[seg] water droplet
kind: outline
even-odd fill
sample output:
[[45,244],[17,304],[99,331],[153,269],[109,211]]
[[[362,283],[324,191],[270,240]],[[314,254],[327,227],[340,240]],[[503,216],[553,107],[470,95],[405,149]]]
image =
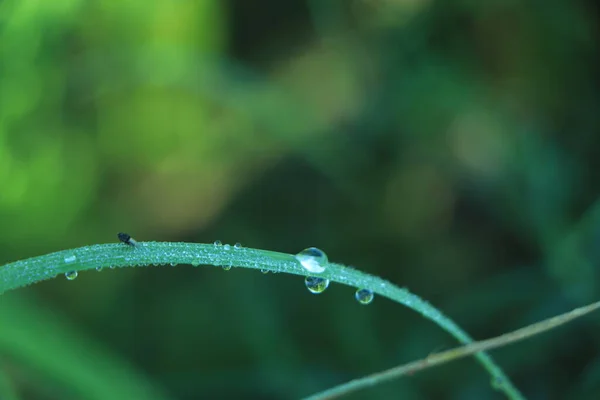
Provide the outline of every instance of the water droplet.
[[265,274],[269,273],[269,270],[267,269],[261,269],[261,273]]
[[201,263],[197,260],[195,260],[191,262],[191,265],[194,267],[198,267],[200,264]]
[[71,254],[72,255],[65,256],[64,261],[65,263],[69,264],[74,263],[77,259],[77,257],[75,255]]
[[237,242],[236,244],[235,242],[234,248],[237,249],[241,249],[242,247],[241,243]]
[[491,386],[496,390],[502,390],[502,389],[504,386],[504,379],[501,377],[495,377],[491,379]]
[[217,241],[213,241],[215,242],[213,243],[215,247],[217,247],[222,246],[222,242],[219,240],[215,240]]
[[102,272],[103,267],[96,267],[96,269],[95,267],[96,271],[100,272],[101,270]]
[[231,248],[232,247],[228,244],[226,244],[223,246],[224,250],[230,250]]
[[112,269],[115,269],[115,266],[111,266],[108,268]]
[[222,266],[222,267],[224,271],[228,271],[231,270],[232,266],[233,265],[226,265]]
[[173,267],[177,266],[177,263],[173,262],[172,262],[169,264]]
[[66,272],[65,275],[66,279],[71,280],[77,279],[78,273],[77,271],[68,271],[70,272]]
[[373,301],[374,295],[372,291],[367,289],[358,289],[355,293],[355,297],[358,302],[365,305],[369,304]]
[[305,279],[305,284],[307,288],[311,293],[315,294],[319,294],[325,291],[328,287],[330,282],[328,279],[317,277],[307,276]]
[[328,258],[326,254],[321,250],[315,247],[311,247],[302,251],[296,255],[296,258],[307,271],[314,273],[320,273],[324,272],[328,264]]

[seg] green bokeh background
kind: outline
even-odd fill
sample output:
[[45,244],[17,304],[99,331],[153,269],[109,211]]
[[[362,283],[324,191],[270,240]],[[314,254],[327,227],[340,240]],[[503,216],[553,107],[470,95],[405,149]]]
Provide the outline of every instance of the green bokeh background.
[[[310,246],[321,247],[332,259],[383,277],[426,298],[478,339],[498,335],[600,298],[598,263],[600,259],[600,158],[599,9],[594,1],[276,0],[236,1],[2,0],[0,12],[0,263],[83,245],[116,241],[117,231],[128,231],[138,240],[222,242],[293,253]],[[0,399],[292,399],[456,345],[451,337],[410,310],[379,297],[368,307],[355,302],[352,289],[334,284],[322,295],[310,295],[299,277],[183,266],[82,272],[74,282],[59,278],[0,296]],[[600,399],[600,317],[593,315],[540,337],[492,352],[495,358],[529,399]],[[488,375],[470,358],[347,397],[351,399],[501,399],[490,387]]]

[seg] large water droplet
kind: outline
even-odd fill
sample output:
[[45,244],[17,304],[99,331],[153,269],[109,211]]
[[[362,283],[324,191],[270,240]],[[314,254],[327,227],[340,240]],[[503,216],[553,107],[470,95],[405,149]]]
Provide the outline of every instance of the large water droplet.
[[216,247],[222,246],[222,242],[219,240],[215,240],[213,244],[214,244],[215,248]]
[[311,293],[315,294],[319,294],[325,291],[328,287],[330,282],[328,279],[317,277],[307,276],[305,279],[305,284],[307,288]]
[[325,271],[328,264],[328,260],[327,256],[323,251],[319,249],[314,247],[310,247],[302,251],[296,255],[296,258],[304,268],[310,272],[315,273],[321,273]]
[[77,271],[68,271],[70,272],[66,272],[65,275],[66,279],[71,280],[77,279],[78,273]]
[[64,262],[68,264],[70,264],[76,262],[77,258],[74,254],[71,254],[64,257]]
[[365,305],[369,304],[373,301],[374,295],[372,291],[367,289],[358,289],[355,293],[355,297],[358,302]]

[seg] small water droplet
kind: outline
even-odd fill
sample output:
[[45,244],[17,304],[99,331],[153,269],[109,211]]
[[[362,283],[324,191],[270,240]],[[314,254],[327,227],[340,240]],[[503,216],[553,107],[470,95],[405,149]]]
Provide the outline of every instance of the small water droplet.
[[267,269],[261,269],[261,273],[265,274],[269,273],[269,270]]
[[232,266],[230,265],[226,265],[222,266],[222,268],[224,271],[228,271],[231,270]]
[[72,255],[65,256],[64,261],[68,264],[74,263],[77,259],[77,257],[75,255],[71,254]]
[[495,377],[491,379],[491,385],[493,389],[498,390],[502,390],[504,386],[504,379],[500,377]]
[[241,249],[242,247],[241,243],[237,242],[236,244],[235,242],[234,248],[237,249]]
[[325,271],[328,264],[328,258],[326,254],[321,250],[315,247],[311,247],[302,251],[296,255],[296,258],[304,268],[310,272],[315,273],[321,273]]
[[108,268],[112,269],[115,269],[115,266],[111,266]]
[[173,262],[169,264],[173,267],[177,266],[177,263]]
[[223,245],[224,250],[230,250],[231,248],[232,247],[228,244],[224,244],[226,245]]
[[215,240],[213,244],[214,244],[215,248],[216,247],[222,246],[222,242],[219,240]]
[[191,265],[194,267],[198,267],[200,264],[201,263],[197,260],[195,260],[191,262]]
[[71,280],[77,279],[78,273],[77,271],[68,271],[70,272],[66,272],[65,275],[66,279]]
[[365,305],[369,304],[373,301],[374,295],[372,291],[367,289],[358,289],[355,293],[355,297],[358,302]]
[[305,279],[305,284],[307,288],[311,293],[315,294],[319,294],[325,291],[328,287],[330,282],[328,279],[317,277],[307,276]]
[[95,267],[96,271],[100,272],[101,270],[102,272],[103,267],[96,267],[96,269]]

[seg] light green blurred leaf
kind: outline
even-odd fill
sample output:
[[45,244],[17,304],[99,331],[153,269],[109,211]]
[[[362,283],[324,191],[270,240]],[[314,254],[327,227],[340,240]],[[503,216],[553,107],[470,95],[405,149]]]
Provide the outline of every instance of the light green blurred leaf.
[[164,400],[169,398],[164,392],[126,362],[63,320],[57,311],[46,308],[41,303],[13,294],[2,296],[0,303],[0,354],[39,372],[55,382],[59,389],[70,395],[65,397],[90,400],[125,399]]

